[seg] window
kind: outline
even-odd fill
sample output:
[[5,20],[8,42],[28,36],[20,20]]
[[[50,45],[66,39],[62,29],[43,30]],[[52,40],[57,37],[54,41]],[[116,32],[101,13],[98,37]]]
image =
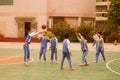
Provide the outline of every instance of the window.
[[13,0],[0,0],[0,5],[13,5]]
[[96,2],[106,2],[108,0],[96,0]]
[[81,18],[81,22],[87,25],[92,26],[93,26],[93,23],[94,19],[90,18]]
[[56,24],[60,22],[64,22],[64,17],[54,17],[53,20],[53,24]]
[[107,6],[96,6],[96,11],[99,12],[107,12]]

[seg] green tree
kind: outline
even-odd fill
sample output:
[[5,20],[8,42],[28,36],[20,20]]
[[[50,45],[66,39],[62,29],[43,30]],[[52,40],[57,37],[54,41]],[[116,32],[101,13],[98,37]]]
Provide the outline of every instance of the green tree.
[[[109,25],[106,29],[106,34],[105,32],[106,36],[108,36],[110,41],[110,39],[111,39],[112,42],[113,40],[110,38],[115,37],[115,38],[112,39],[118,40],[119,40],[119,36],[118,34],[120,33],[120,0],[111,0],[111,3],[110,8],[108,14],[108,19]],[[117,36],[118,38],[116,38]],[[112,36],[112,37],[111,37],[111,36]]]
[[108,14],[109,26],[112,32],[113,31],[118,31],[119,30],[120,22],[120,0],[111,0],[111,4]]

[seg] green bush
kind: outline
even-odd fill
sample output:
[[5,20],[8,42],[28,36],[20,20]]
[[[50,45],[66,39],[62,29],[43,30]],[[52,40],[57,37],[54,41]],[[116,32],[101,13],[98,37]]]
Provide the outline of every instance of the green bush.
[[69,38],[71,42],[77,42],[78,41],[75,34],[76,32],[80,32],[85,38],[86,39],[90,42],[94,41],[93,40],[92,36],[93,37],[92,31],[93,33],[93,27],[92,27],[88,25],[82,24],[76,28],[71,28],[70,25],[65,22],[61,22],[59,23],[58,23],[52,26],[52,28],[50,30],[55,33],[57,37],[60,42],[63,41],[65,34],[69,34]]
[[120,28],[116,29],[118,30],[114,29],[114,27],[112,26],[107,27],[105,28],[104,37],[105,39],[108,38],[108,42],[114,42],[112,41],[117,40],[119,43],[120,41],[120,37],[119,36],[120,32]]
[[76,32],[75,28],[70,28],[72,29],[71,34],[69,38],[71,42],[77,42],[78,41],[75,34]]
[[47,31],[47,35],[50,39],[52,36],[52,32],[51,31]]
[[109,43],[110,42],[112,42],[116,40],[119,41],[120,37],[119,39],[119,33],[118,32],[114,32],[112,33],[108,36]]
[[69,37],[70,41],[73,41],[71,42],[75,41],[74,31],[75,30],[71,28],[70,25],[65,22],[61,22],[59,23],[58,23],[52,26],[52,27],[51,31],[55,33],[57,37],[60,42],[63,41],[65,34],[69,34]]

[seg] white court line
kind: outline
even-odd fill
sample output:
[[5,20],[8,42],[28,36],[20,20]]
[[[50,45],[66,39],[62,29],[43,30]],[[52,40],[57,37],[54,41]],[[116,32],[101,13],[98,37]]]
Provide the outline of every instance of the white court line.
[[119,57],[118,59],[114,59],[107,62],[106,64],[106,68],[112,72],[118,75],[120,75],[120,73],[110,68],[109,65],[110,63],[120,59]]
[[[16,57],[21,56],[24,54],[19,54],[21,55],[11,56],[6,58],[0,59],[1,61],[4,60]],[[25,62],[16,62],[18,63],[13,63],[1,64],[0,65],[8,65],[17,64],[21,64]],[[29,62],[33,62],[35,60],[33,59]]]
[[4,60],[15,57],[22,56],[24,54],[19,54],[21,55],[11,56],[6,58],[0,59],[0,60]]
[[[17,63],[13,63],[1,64],[0,65],[10,65],[19,64],[23,64],[25,62],[15,62]],[[34,61],[34,60],[33,58],[30,62],[30,63]]]

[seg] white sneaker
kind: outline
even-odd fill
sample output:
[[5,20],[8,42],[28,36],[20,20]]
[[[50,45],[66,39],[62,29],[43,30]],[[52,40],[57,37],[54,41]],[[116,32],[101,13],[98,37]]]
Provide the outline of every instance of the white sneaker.
[[85,64],[79,64],[79,66],[85,66]]
[[34,59],[30,59],[29,61],[28,59],[28,64],[32,62],[33,60]]
[[50,63],[52,63],[54,62],[50,60]]
[[25,65],[27,66],[31,65],[29,63],[25,62]]
[[46,61],[42,61],[45,63],[46,63]]

